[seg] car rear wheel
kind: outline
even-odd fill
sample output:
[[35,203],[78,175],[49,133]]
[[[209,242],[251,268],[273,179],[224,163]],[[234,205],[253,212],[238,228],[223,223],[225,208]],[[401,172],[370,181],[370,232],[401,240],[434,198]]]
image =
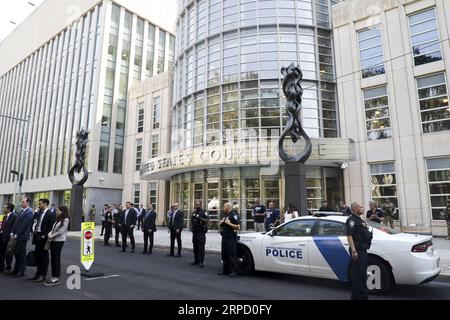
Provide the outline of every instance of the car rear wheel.
[[390,271],[385,263],[381,259],[371,256],[370,255],[368,259],[368,263],[367,274],[368,274],[367,285],[370,294],[382,294],[388,292],[392,287],[394,283],[391,271]]
[[244,246],[240,245],[237,248],[237,257],[238,273],[244,275],[251,274],[254,270],[254,264],[252,255],[249,249]]

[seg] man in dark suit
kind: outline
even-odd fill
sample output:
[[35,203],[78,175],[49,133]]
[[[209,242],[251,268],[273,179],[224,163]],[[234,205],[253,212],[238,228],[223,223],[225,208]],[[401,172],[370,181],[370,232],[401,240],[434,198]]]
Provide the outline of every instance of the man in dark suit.
[[174,257],[181,257],[181,252],[182,246],[181,235],[184,225],[184,215],[183,211],[179,209],[178,203],[175,203],[173,206],[174,209],[169,218],[169,227],[171,244],[170,247],[170,253],[166,256],[174,256],[174,247],[175,239],[177,239],[178,254]]
[[126,202],[126,209],[122,212],[121,216],[120,225],[122,233],[122,250],[119,252],[125,252],[127,246],[126,241],[127,243],[127,236],[131,237],[130,238],[132,248],[131,253],[134,253],[135,249],[135,241],[133,233],[137,220],[137,211],[131,202]]
[[[4,217],[0,231],[0,272],[5,272],[9,273],[11,270],[11,266],[13,258],[12,256],[6,256],[6,251],[7,245],[11,237],[11,231],[14,224],[16,220],[17,216],[14,212],[15,208],[13,204],[8,203],[6,206],[6,214]],[[5,266],[5,259],[6,261],[6,269]]]
[[35,255],[37,268],[36,273],[33,277],[27,280],[38,282],[44,282],[46,279],[48,270],[49,262],[49,252],[46,250],[44,248],[48,238],[48,233],[51,232],[56,219],[56,216],[52,214],[51,210],[49,208],[49,199],[40,199],[38,206],[39,210],[33,219],[36,221],[35,228],[33,234],[33,238],[32,242],[35,246]]
[[121,231],[120,224],[121,214],[122,210],[119,207],[119,205],[115,205],[115,207],[113,211],[113,224],[115,232],[115,243],[116,247],[120,247],[119,238],[119,236]]
[[139,208],[136,209],[138,210],[137,229],[139,230],[144,218],[145,218],[146,214],[146,211],[143,204],[141,204]]
[[[150,256],[152,253],[153,246],[154,242],[154,232],[156,232],[156,222],[157,214],[152,205],[149,205],[148,211],[146,213],[143,219],[142,224],[142,228],[144,239],[144,249],[142,253],[140,254],[147,254],[147,252]],[[150,238],[150,246],[148,249],[148,241]]]
[[22,212],[16,220],[13,226],[11,233],[11,239],[16,239],[15,256],[15,264],[13,272],[10,274],[14,278],[19,278],[25,276],[26,266],[26,246],[29,239],[34,219],[34,215],[31,206],[31,200],[28,198],[24,198],[21,203]]

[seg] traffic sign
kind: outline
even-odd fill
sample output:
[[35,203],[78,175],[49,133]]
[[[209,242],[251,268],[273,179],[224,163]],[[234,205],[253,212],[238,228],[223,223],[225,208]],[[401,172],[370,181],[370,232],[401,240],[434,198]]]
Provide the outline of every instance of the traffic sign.
[[82,223],[81,244],[81,262],[87,271],[90,269],[94,261],[94,257],[95,235],[95,223],[91,222]]

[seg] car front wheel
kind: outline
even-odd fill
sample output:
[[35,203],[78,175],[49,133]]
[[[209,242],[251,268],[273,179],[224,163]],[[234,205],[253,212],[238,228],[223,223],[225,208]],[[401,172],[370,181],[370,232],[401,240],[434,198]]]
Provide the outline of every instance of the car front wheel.
[[252,255],[249,249],[244,246],[240,245],[237,248],[237,257],[238,273],[244,275],[251,274],[254,270],[254,264]]

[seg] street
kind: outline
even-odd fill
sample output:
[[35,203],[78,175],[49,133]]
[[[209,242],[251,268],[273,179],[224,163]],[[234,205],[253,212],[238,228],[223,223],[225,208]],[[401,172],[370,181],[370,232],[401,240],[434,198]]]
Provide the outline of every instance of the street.
[[[101,242],[96,241],[95,262],[91,271],[104,273],[107,278],[91,279],[82,277],[81,290],[69,290],[66,286],[67,275],[65,271],[69,265],[79,265],[80,245],[78,240],[70,239],[65,245],[62,255],[62,281],[58,287],[48,287],[25,280],[34,274],[35,268],[28,267],[26,277],[18,279],[13,279],[5,275],[0,275],[0,288],[5,294],[0,297],[4,300],[44,299],[85,300],[139,300],[143,299],[194,300],[299,300],[307,299],[320,300],[348,299],[350,294],[348,284],[336,281],[262,272],[258,272],[250,276],[241,276],[232,279],[228,277],[216,275],[221,269],[219,254],[206,254],[204,270],[189,264],[193,259],[192,251],[184,250],[182,258],[166,257],[167,251],[162,249],[154,249],[153,256],[141,255],[142,245],[137,245],[136,253],[119,253],[119,247],[104,247]],[[450,283],[439,279],[428,284],[419,286],[398,286],[385,296],[371,296],[371,299],[450,299]]]

